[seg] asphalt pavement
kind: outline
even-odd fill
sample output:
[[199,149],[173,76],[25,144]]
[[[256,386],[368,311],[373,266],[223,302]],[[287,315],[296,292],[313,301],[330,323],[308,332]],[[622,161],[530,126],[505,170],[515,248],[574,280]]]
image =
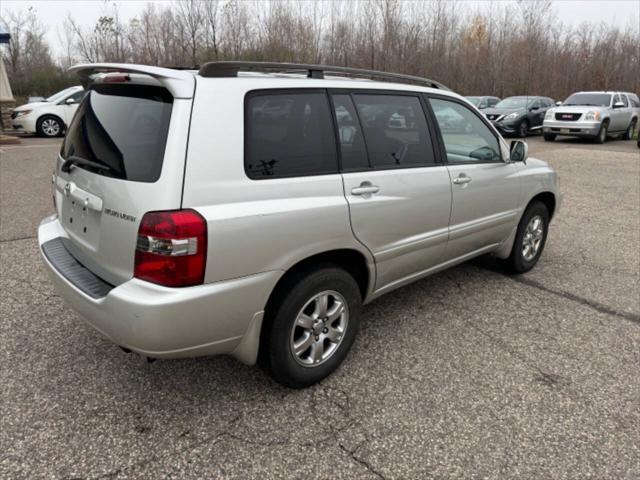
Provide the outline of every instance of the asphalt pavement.
[[543,142],[540,137],[529,138],[530,154],[550,162],[558,171],[565,202],[552,224],[546,249],[536,269],[523,276],[509,276],[488,259],[467,263],[384,296],[363,309],[362,329],[351,353],[339,371],[316,387],[294,392],[278,385],[259,369],[222,357],[147,362],[137,355],[125,353],[87,327],[55,293],[41,265],[34,233],[39,220],[52,211],[50,180],[59,140],[23,139],[23,145],[0,147],[0,432],[0,479],[230,478],[425,479],[433,478],[640,479],[640,151],[633,142],[613,140],[602,146],[580,141]]

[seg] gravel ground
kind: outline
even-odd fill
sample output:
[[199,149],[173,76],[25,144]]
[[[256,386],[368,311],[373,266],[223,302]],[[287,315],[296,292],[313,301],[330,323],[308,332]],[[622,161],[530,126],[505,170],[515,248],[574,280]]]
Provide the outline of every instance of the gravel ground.
[[149,478],[517,478],[640,479],[640,152],[632,142],[612,141],[602,146],[572,141],[547,143],[531,138],[531,154],[547,160],[559,171],[565,203],[552,225],[546,250],[536,270],[518,278],[505,275],[490,260],[473,261],[396,291],[365,307],[362,331],[343,368],[320,385],[301,391],[289,391],[272,382],[263,372],[224,357],[148,362],[135,355],[128,355],[93,333],[55,294],[41,265],[35,239],[35,225],[52,210],[49,183],[58,141],[26,138],[21,146],[0,148],[0,285],[4,294],[0,303],[0,478],[20,479]]

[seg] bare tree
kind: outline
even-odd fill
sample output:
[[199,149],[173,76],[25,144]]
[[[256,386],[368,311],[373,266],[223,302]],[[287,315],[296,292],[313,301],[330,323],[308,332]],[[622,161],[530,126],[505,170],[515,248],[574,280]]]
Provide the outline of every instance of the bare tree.
[[205,61],[224,59],[245,59],[321,63],[381,69],[426,76],[439,80],[463,94],[494,94],[502,97],[517,94],[538,94],[561,98],[578,89],[610,88],[640,91],[640,26],[632,22],[625,28],[603,24],[589,24],[573,28],[564,25],[553,15],[552,0],[518,0],[517,4],[494,2],[469,10],[463,0],[262,0],[174,0],[170,3],[147,4],[136,17],[125,25],[116,6],[106,5],[91,29],[81,25],[70,15],[65,21],[60,36],[63,51],[57,63],[53,62],[35,9],[22,14],[4,13],[14,39],[2,55],[13,81],[26,85],[37,69],[66,67],[75,61],[120,61],[166,66],[192,66]]

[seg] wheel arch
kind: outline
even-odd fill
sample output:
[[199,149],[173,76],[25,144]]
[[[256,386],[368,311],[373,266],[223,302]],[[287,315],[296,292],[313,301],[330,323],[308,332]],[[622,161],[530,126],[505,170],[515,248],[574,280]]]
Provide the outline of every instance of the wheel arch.
[[556,197],[554,193],[550,191],[545,191],[537,194],[528,202],[526,207],[523,212],[528,208],[534,201],[539,201],[543,203],[546,207],[549,213],[549,221],[553,218],[556,208]]
[[543,191],[535,194],[528,202],[518,218],[518,224],[513,229],[510,235],[497,250],[493,252],[493,256],[503,259],[508,258],[511,253],[516,236],[518,227],[525,213],[532,203],[539,201],[545,205],[549,213],[549,222],[552,219],[556,210],[557,202],[556,195],[551,191]]
[[42,113],[37,119],[35,124],[36,126],[36,132],[39,133],[40,123],[47,117],[52,117],[59,121],[61,126],[61,133],[65,131],[67,127],[65,123],[61,117],[53,113]]
[[266,351],[266,339],[269,335],[271,320],[270,316],[278,301],[294,280],[307,272],[327,266],[335,266],[344,269],[356,280],[364,302],[373,289],[375,278],[375,267],[363,253],[355,249],[347,248],[326,251],[309,256],[292,265],[280,278],[274,287],[265,306],[263,319],[259,334],[259,342],[257,342],[257,358],[262,358]]
[[269,303],[273,301],[286,285],[292,278],[326,265],[333,265],[337,267],[342,268],[350,274],[355,280],[359,287],[363,301],[367,296],[369,292],[373,290],[373,281],[375,278],[375,272],[367,258],[363,253],[357,250],[349,248],[343,249],[335,249],[311,255],[299,261],[288,268],[278,281],[273,289],[266,306],[265,310],[269,308]]

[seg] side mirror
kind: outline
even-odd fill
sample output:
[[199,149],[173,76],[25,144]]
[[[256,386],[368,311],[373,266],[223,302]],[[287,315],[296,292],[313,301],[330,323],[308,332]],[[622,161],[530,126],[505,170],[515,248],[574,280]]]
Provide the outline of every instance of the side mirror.
[[68,98],[64,103],[67,105],[71,105],[76,103],[76,101],[72,98]]
[[521,140],[513,140],[510,145],[510,161],[515,162],[521,162],[526,163],[528,156],[528,144]]
[[562,102],[560,101],[556,101],[555,104],[557,106],[561,106],[562,104]]
[[621,108],[625,107],[624,106],[624,103],[619,101],[620,102],[615,102],[613,106],[614,109]]

